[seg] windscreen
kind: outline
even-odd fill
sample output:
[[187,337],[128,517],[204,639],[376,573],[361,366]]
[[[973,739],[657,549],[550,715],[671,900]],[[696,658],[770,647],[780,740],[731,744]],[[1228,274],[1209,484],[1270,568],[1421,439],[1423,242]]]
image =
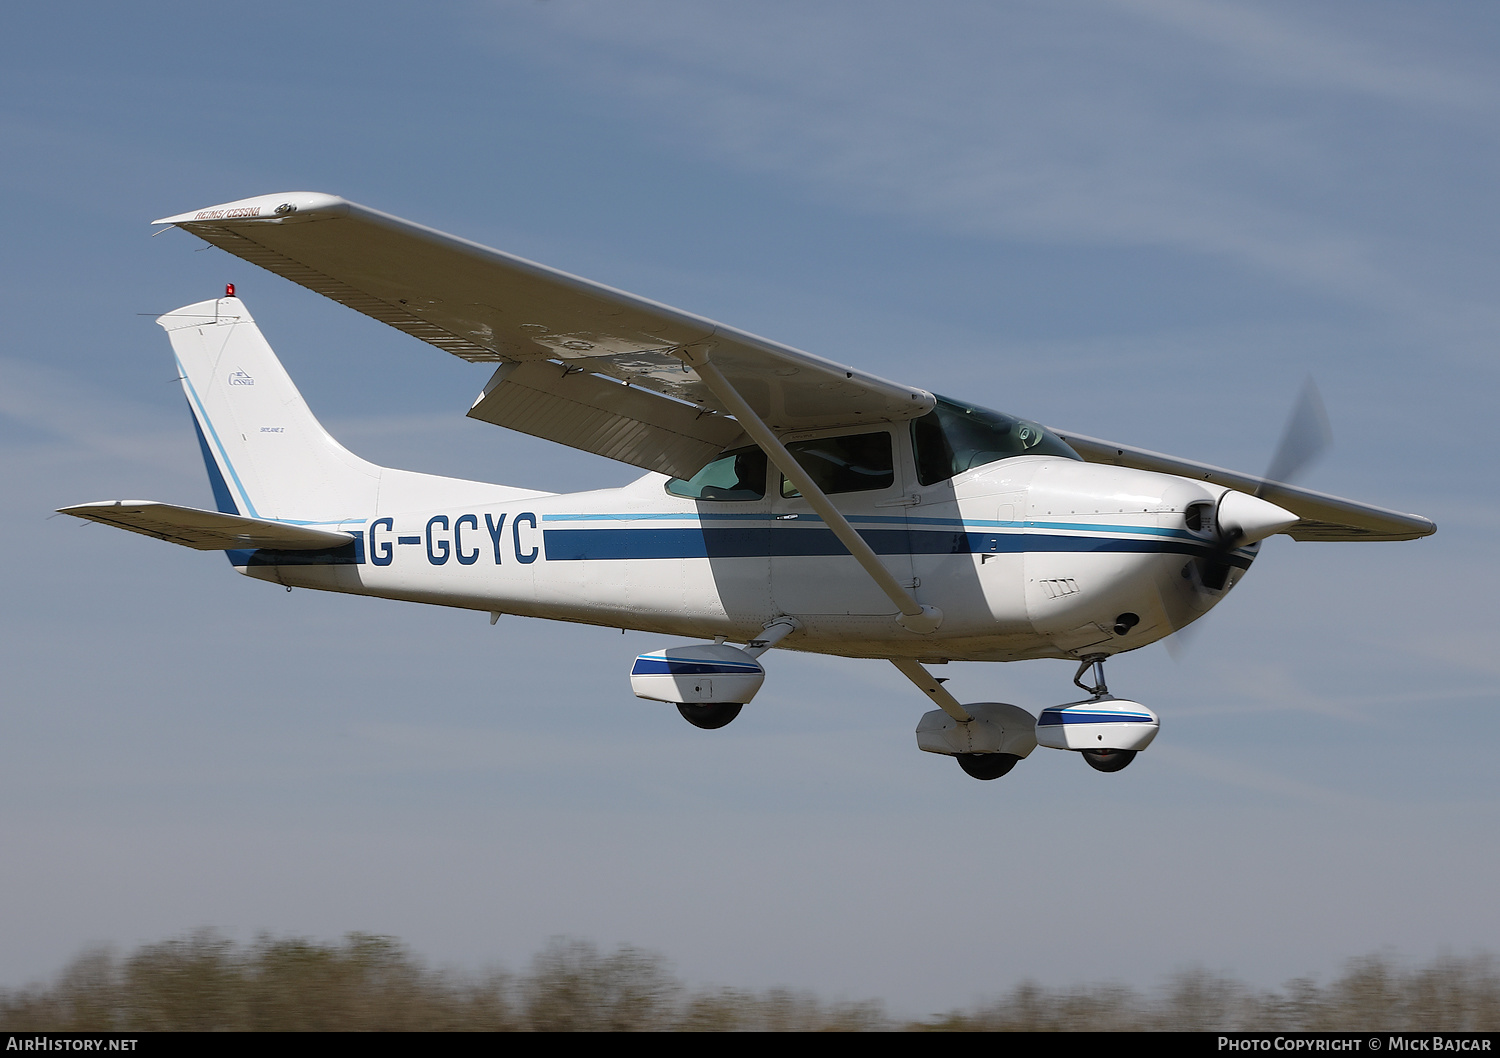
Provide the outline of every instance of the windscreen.
[[1048,455],[1080,460],[1080,456],[1065,442],[1040,424],[939,396],[934,411],[912,421],[911,428],[918,479],[922,485],[931,485],[948,479],[963,471],[1015,455]]

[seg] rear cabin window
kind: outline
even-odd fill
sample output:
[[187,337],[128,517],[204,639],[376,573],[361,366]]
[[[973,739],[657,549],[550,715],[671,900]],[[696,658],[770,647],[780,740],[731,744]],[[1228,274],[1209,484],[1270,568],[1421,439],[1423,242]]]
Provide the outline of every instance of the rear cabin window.
[[750,446],[725,453],[704,467],[690,479],[673,478],[666,483],[666,489],[670,494],[695,500],[718,501],[742,501],[763,499],[765,495],[768,463],[766,456],[758,447]]
[[1065,442],[1040,424],[939,396],[934,411],[910,423],[918,480],[924,486],[936,484],[966,470],[1017,455],[1049,455],[1081,460],[1080,456]]
[[[888,488],[894,483],[894,473],[891,434],[882,432],[823,438],[794,442],[785,446],[823,492],[830,495]],[[787,498],[801,496],[794,484],[782,476],[781,495]]]

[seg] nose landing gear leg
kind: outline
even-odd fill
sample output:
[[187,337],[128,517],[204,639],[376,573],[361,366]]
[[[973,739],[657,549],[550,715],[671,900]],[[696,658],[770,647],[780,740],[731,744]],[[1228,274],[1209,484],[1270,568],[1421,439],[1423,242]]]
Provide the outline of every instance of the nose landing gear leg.
[[[1084,657],[1073,679],[1074,684],[1090,694],[1094,700],[1104,700],[1109,694],[1104,674],[1104,663],[1109,655],[1097,654]],[[1128,766],[1134,759],[1137,751],[1124,749],[1083,749],[1081,754],[1086,762],[1097,771],[1108,773],[1117,772]],[[1083,683],[1083,676],[1092,666],[1093,672],[1093,685]]]
[[[1109,692],[1106,683],[1104,673],[1104,663],[1108,656],[1103,653],[1084,656],[1073,679],[1074,684],[1097,699],[1107,696]],[[1082,682],[1083,675],[1091,666],[1094,671],[1094,685],[1091,686]]]

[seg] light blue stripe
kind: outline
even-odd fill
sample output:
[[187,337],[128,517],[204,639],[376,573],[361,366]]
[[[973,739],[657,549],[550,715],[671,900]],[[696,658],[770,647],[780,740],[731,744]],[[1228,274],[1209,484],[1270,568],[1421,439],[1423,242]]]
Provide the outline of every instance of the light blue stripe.
[[190,398],[194,403],[200,419],[207,428],[240,494],[248,513],[253,517],[260,517],[248,495],[216,431],[199,398],[188,374],[178,358],[174,355],[174,360],[179,368],[179,372],[186,385]]
[[717,520],[721,521],[774,520],[775,516],[768,513],[750,513],[724,514],[689,512],[664,512],[660,513],[614,513],[594,514],[574,513],[542,514],[542,521],[626,521],[655,520],[672,521],[681,520],[704,521]]
[[907,521],[913,524],[951,525],[1012,528],[1017,529],[1049,529],[1069,531],[1076,531],[1081,528],[1096,531],[1104,531],[1117,533],[1162,536],[1175,538],[1200,539],[1186,530],[1158,527],[1119,525],[1085,525],[1078,523],[1052,522],[1024,520],[1001,520],[926,518],[909,517]]
[[[1156,527],[1015,520],[1003,521],[979,519],[902,517],[898,515],[886,516],[845,515],[851,523],[869,524],[882,523],[898,529],[907,525],[927,525],[952,527],[966,530],[972,527],[1023,529],[1046,529],[1073,532],[1084,531],[1157,536],[1200,541],[1199,537],[1185,530]],[[544,521],[741,521],[765,521],[792,520],[822,523],[822,519],[812,512],[797,512],[797,519],[785,519],[769,512],[736,514],[721,514],[694,512],[661,512],[651,513],[544,514]]]

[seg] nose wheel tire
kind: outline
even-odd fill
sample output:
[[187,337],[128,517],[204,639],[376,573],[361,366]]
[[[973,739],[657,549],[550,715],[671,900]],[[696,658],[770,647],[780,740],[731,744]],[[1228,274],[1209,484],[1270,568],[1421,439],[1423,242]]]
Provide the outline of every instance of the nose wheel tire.
[[744,703],[725,703],[695,704],[679,703],[677,707],[682,716],[690,723],[699,728],[712,730],[724,727],[734,720],[741,711]]
[[995,753],[986,754],[957,754],[956,758],[962,770],[972,777],[982,780],[992,780],[1003,776],[1009,772],[1021,758],[1015,754]]
[[1108,749],[1104,750],[1082,750],[1082,755],[1088,764],[1097,771],[1110,773],[1120,771],[1130,764],[1137,754],[1135,750]]

